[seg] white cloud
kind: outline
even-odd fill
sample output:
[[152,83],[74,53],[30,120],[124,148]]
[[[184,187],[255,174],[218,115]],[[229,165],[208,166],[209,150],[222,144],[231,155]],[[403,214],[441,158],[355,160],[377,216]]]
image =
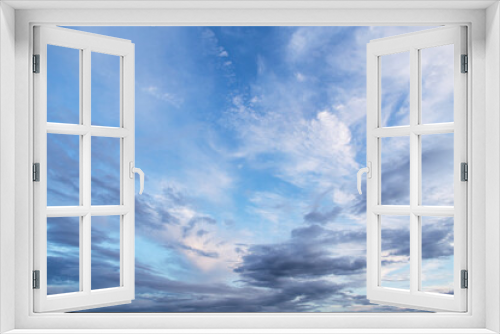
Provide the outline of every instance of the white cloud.
[[[366,97],[360,94],[358,95],[350,93],[344,90],[340,87],[335,89],[335,93],[331,92],[336,95],[336,103],[332,107],[336,114],[346,125],[351,126],[356,124],[361,121],[365,121],[366,117]],[[364,127],[362,131],[367,131]]]
[[[291,110],[274,110],[265,112],[251,108],[245,104],[242,96],[237,96],[233,98],[234,106],[231,111],[233,119],[231,124],[236,128],[244,143],[240,151],[235,154],[239,157],[244,157],[254,162],[258,161],[258,168],[270,168],[279,177],[286,181],[301,187],[314,187],[333,183],[337,178],[351,174],[357,167],[355,160],[355,153],[351,146],[351,133],[347,125],[342,122],[333,112],[326,110],[316,112],[311,119],[299,112]],[[272,154],[277,158],[266,161],[259,159],[261,155]]]
[[393,287],[404,287],[407,282],[409,288],[410,277],[409,266],[409,256],[387,256],[385,252],[382,252],[382,261],[390,261],[390,263],[381,265],[381,280],[383,281],[382,286]]
[[309,57],[317,51],[327,48],[331,48],[331,45],[329,45],[328,40],[335,36],[339,30],[331,27],[298,27],[293,33],[290,38],[287,46],[288,58],[293,61],[298,61],[303,59]]
[[454,74],[454,52],[453,45],[448,45],[444,46],[436,47],[421,50],[422,84],[422,121],[426,123],[449,122],[453,121],[453,114]]
[[234,76],[232,69],[233,64],[231,60],[228,60],[229,56],[228,52],[220,43],[216,35],[213,30],[209,29],[204,29],[201,33],[201,38],[202,36],[205,51],[208,55],[216,57],[216,61],[218,65],[224,70],[227,77],[230,78]]
[[333,193],[333,202],[341,205],[351,203],[356,197],[356,193],[355,195],[354,191],[349,193],[343,191],[339,189],[335,189]]
[[[146,208],[141,209],[147,211],[149,220],[156,221],[154,229],[149,237],[161,245],[167,245],[181,255],[193,266],[203,273],[205,279],[224,279],[233,274],[234,265],[241,260],[241,254],[237,252],[234,245],[248,240],[249,236],[245,230],[240,231],[230,230],[226,226],[209,215],[195,208],[192,202],[185,199],[181,189],[177,189],[175,185],[167,185],[164,192],[153,195]],[[165,210],[174,221],[165,221]],[[182,201],[177,201],[177,195],[184,197]]]
[[228,190],[234,186],[234,179],[227,171],[213,163],[209,163],[205,165],[201,164],[196,168],[191,168],[186,175],[186,181],[189,185],[189,187],[195,196],[207,199],[213,202],[220,203],[229,201],[228,196]]
[[171,93],[167,92],[163,92],[156,86],[146,86],[148,87],[143,87],[142,90],[143,91],[157,99],[167,102],[172,105],[176,107],[180,107],[180,106],[183,102],[183,100],[177,96]]
[[295,75],[295,76],[297,80],[297,81],[302,82],[306,80],[306,78],[302,73],[298,72]]
[[252,105],[253,105],[259,102],[260,101],[259,97],[255,96],[251,98],[250,103]]
[[[249,199],[250,203],[247,208],[248,212],[253,216],[261,217],[259,220],[261,224],[272,224],[267,227],[274,233],[271,233],[275,236],[287,236],[283,231],[287,231],[293,228],[294,224],[302,224],[302,221],[296,217],[302,217],[303,213],[307,209],[304,203],[298,199],[294,198],[288,194],[284,194],[270,191],[261,191],[250,194]],[[272,240],[275,242],[276,240],[273,236]],[[262,239],[260,242],[264,242]]]
[[442,256],[444,257],[422,259],[422,269],[421,273],[422,291],[441,293],[448,293],[454,290],[454,272],[453,268],[454,264],[454,260],[453,256]]
[[[245,94],[235,92],[229,112],[230,120],[223,120],[237,132],[242,144],[232,155],[236,158],[244,158],[253,168],[269,170],[273,175],[316,194],[328,188],[341,189],[332,194],[333,201],[341,205],[348,206],[356,203],[355,176],[359,166],[356,160],[365,158],[358,153],[365,149],[366,121],[366,84],[365,80],[366,44],[373,39],[425,29],[427,27],[388,27],[373,29],[354,29],[351,36],[339,38],[339,30],[316,27],[299,27],[292,31],[283,50],[287,72],[293,74],[295,80],[281,76],[274,66],[267,65],[265,57],[257,55],[257,77]],[[325,84],[318,75],[317,66],[323,66],[323,73],[336,73],[345,79],[337,82]],[[394,80],[396,86],[400,86],[400,80],[396,80],[405,69],[400,63],[393,63],[387,72]],[[345,212],[345,219],[364,221],[363,214],[357,218]],[[407,147],[397,147],[397,158],[406,153]],[[303,86],[304,79],[308,81],[309,86]],[[343,52],[336,52],[340,47]]]

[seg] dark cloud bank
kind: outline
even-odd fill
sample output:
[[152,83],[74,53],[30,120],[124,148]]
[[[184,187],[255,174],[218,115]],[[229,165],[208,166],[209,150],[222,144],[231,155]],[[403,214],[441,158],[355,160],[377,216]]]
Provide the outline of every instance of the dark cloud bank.
[[[233,270],[238,278],[233,284],[221,283],[190,283],[166,278],[163,272],[138,259],[136,263],[136,300],[131,304],[92,310],[92,312],[316,312],[324,310],[332,305],[339,306],[338,311],[390,312],[413,311],[394,307],[371,305],[364,295],[359,294],[354,291],[365,286],[366,258],[363,251],[360,255],[336,255],[332,250],[336,246],[349,245],[364,246],[366,239],[365,228],[351,228],[347,230],[331,230],[317,223],[307,223],[307,218],[304,226],[292,230],[286,242],[270,244],[234,245],[243,253],[242,260]],[[156,203],[147,196],[136,201],[137,223],[137,234],[149,235],[155,228],[176,223],[162,203]],[[395,255],[406,252],[405,245],[398,241],[406,237],[405,231],[393,230],[386,237],[394,248],[388,250]],[[448,237],[444,229],[437,228],[427,233],[434,235],[428,242],[436,244]],[[430,246],[426,257],[444,256],[448,253],[437,247],[435,254]],[[188,246],[181,243],[174,245],[161,245],[167,249],[173,250]],[[187,229],[193,229],[196,224],[206,218],[201,218],[190,222]],[[198,253],[199,256],[218,257],[217,253]],[[180,199],[168,188],[166,192],[178,202]],[[218,224],[215,220],[209,224]],[[356,210],[356,204],[351,210]]]

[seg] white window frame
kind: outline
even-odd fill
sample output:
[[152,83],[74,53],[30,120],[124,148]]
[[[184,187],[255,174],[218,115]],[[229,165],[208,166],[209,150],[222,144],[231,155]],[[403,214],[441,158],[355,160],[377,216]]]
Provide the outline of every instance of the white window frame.
[[[497,1],[436,1],[431,2],[397,1],[398,9],[390,9],[396,2],[378,1],[341,1],[323,2],[291,1],[287,3],[278,1],[230,4],[216,1],[179,3],[166,1],[162,4],[148,2],[80,1],[76,3],[43,1],[9,1],[0,4],[0,69],[2,74],[0,78],[0,179],[3,183],[0,192],[1,245],[0,252],[0,324],[0,331],[15,329],[14,333],[38,333],[37,329],[61,329],[60,333],[70,333],[82,328],[93,333],[106,332],[105,329],[127,329],[128,333],[145,333],[147,329],[166,329],[162,332],[180,332],[181,327],[199,333],[217,329],[220,333],[250,332],[373,333],[415,333],[415,327],[422,333],[485,333],[500,332],[500,264],[499,257],[500,231],[498,222],[500,218],[499,132],[500,86],[500,21]],[[471,223],[468,231],[469,267],[468,313],[407,314],[116,314],[33,314],[33,294],[31,289],[32,251],[32,184],[29,177],[31,168],[33,123],[32,116],[32,76],[30,72],[32,37],[32,27],[36,24],[79,25],[379,25],[419,25],[464,24],[468,26],[470,67],[468,102],[468,131],[471,135],[468,144],[470,159],[468,219]],[[14,192],[15,211],[9,210]],[[144,10],[118,8],[131,5]],[[15,167],[15,182],[10,180]],[[58,8],[70,6],[87,9]],[[13,10],[9,5],[26,9]],[[115,10],[101,10],[107,6]],[[8,126],[16,129],[10,132]],[[15,148],[11,143],[15,138]]]
[[[367,180],[367,298],[372,302],[428,310],[442,310],[464,312],[467,308],[467,290],[461,287],[461,270],[467,270],[467,182],[461,181],[461,163],[467,163],[467,132],[466,128],[467,102],[467,73],[461,73],[461,55],[467,55],[466,30],[464,26],[447,26],[412,33],[373,40],[367,45],[367,163],[372,177]],[[453,45],[454,122],[447,123],[422,124],[421,109],[422,98],[421,83],[421,50],[445,45]],[[454,251],[452,275],[454,295],[431,293],[422,290],[421,256],[422,252],[421,220],[423,216],[433,217],[437,216],[452,217],[454,221],[453,228]],[[453,164],[454,206],[422,206],[422,135],[445,134],[453,133],[453,145],[454,159]],[[409,217],[409,290],[390,288],[381,285],[382,217],[391,215],[404,216]],[[381,77],[384,70],[381,57],[408,51],[410,79],[409,125],[384,127],[382,123],[382,84]],[[409,139],[409,205],[383,205],[382,200],[382,145],[382,138],[394,138],[400,136]]]
[[[58,27],[36,26],[34,30],[34,54],[39,55],[39,73],[33,76],[34,90],[34,162],[39,163],[39,181],[33,184],[34,216],[33,222],[34,232],[34,270],[39,270],[39,288],[34,290],[34,312],[70,311],[130,303],[135,297],[135,253],[134,249],[135,231],[135,203],[134,182],[132,169],[135,157],[135,119],[134,100],[135,86],[134,67],[135,62],[134,45],[131,41]],[[80,120],[79,124],[47,122],[47,45],[53,45],[78,50],[80,61]],[[79,221],[79,291],[75,292],[47,295],[47,221],[48,217],[77,217]],[[58,134],[78,136],[80,144],[79,153],[80,186],[79,205],[71,206],[47,206],[47,134]],[[96,126],[91,123],[91,60],[93,51],[118,57],[120,64],[119,127]],[[91,246],[92,216],[118,216],[120,223],[119,229],[120,243],[119,273],[120,277],[119,286],[105,289],[92,290]],[[119,165],[120,170],[119,181],[120,203],[116,205],[92,205],[91,197],[91,142],[93,138],[114,138],[120,141]]]

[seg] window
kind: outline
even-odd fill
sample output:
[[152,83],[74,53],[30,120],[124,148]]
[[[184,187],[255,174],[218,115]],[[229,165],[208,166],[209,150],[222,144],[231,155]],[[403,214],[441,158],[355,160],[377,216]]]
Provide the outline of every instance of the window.
[[[487,151],[495,157],[494,142],[486,141],[485,128],[491,130],[496,128],[493,122],[485,122],[484,113],[495,120],[492,108],[485,109],[485,100],[487,106],[494,107],[495,103],[489,87],[485,89],[485,77],[494,89],[497,85],[495,77],[496,69],[490,66],[499,60],[489,49],[496,46],[495,29],[483,31],[484,23],[495,26],[495,8],[484,9],[485,4],[469,4],[478,10],[464,9],[463,2],[450,4],[438,4],[447,8],[451,6],[456,10],[442,9],[419,9],[377,10],[376,21],[385,24],[453,24],[459,22],[469,22],[469,50],[472,50],[471,67],[474,75],[468,75],[469,88],[468,104],[471,108],[468,125],[470,156],[470,170],[469,195],[473,193],[474,197],[468,214],[472,222],[474,233],[468,235],[468,244],[473,245],[468,261],[468,268],[473,278],[469,283],[468,313],[464,314],[430,314],[389,316],[381,314],[367,316],[359,315],[328,315],[320,316],[292,315],[245,316],[203,315],[198,316],[164,315],[142,315],[31,314],[31,271],[33,267],[30,259],[33,252],[29,236],[32,236],[31,183],[27,177],[31,172],[31,144],[29,128],[32,101],[30,101],[31,77],[28,73],[28,66],[31,62],[30,23],[101,24],[189,24],[196,22],[216,22],[220,24],[230,24],[236,22],[262,24],[309,24],[312,20],[319,24],[350,24],[354,22],[372,23],[374,10],[359,9],[355,11],[335,10],[287,10],[283,12],[271,10],[263,16],[260,10],[241,11],[235,10],[192,11],[188,10],[144,10],[82,11],[69,9],[63,10],[18,10],[16,17],[16,89],[2,84],[2,99],[6,98],[5,92],[16,93],[16,227],[15,267],[16,287],[16,322],[8,328],[147,328],[176,328],[197,326],[201,328],[233,328],[263,326],[278,328],[288,327],[327,328],[350,328],[354,324],[368,328],[390,327],[395,328],[433,328],[475,328],[483,332],[485,327],[495,329],[495,316],[485,311],[485,303],[495,314],[495,272],[496,264],[492,256],[484,256],[497,248],[491,246],[498,243],[494,226],[490,223],[491,213],[484,214],[484,205],[497,197],[495,191],[486,200],[485,195],[483,142],[487,147]],[[497,180],[490,180],[485,188],[493,191]],[[2,251],[2,266],[10,263],[5,261],[8,255]],[[6,40],[2,38],[2,52],[8,52],[5,47]],[[4,276],[14,272],[14,266],[12,270],[2,271]],[[5,197],[2,197],[2,211],[5,212]],[[14,244],[4,244],[9,250],[14,249]],[[486,56],[487,71],[483,72],[485,61]],[[2,64],[6,63],[7,58],[1,57]],[[3,3],[2,10],[9,8]],[[489,270],[484,272],[486,262]],[[2,72],[4,80],[9,78]],[[489,292],[485,295],[485,286]]]
[[[134,297],[135,268],[134,263],[134,160],[134,45],[128,41],[58,28],[35,27],[35,53],[39,58],[35,60],[35,127],[34,174],[35,238],[34,281],[35,312],[66,311],[130,302]],[[103,82],[102,78],[92,71],[92,62],[108,61],[114,80]],[[97,277],[111,270],[114,278],[104,285],[96,285]],[[62,279],[65,283],[60,290],[48,289],[47,281]],[[101,253],[114,252],[114,261],[100,262]],[[101,108],[103,98],[113,99],[113,108]],[[58,90],[62,91],[63,99],[56,99]],[[62,267],[65,274],[56,276],[53,271],[61,271]],[[105,191],[109,195],[98,197],[96,193]],[[68,63],[61,60],[70,57]],[[56,244],[55,240],[64,240]]]
[[[466,136],[466,75],[462,67],[462,55],[466,55],[465,27],[449,27],[373,41],[367,47],[368,74],[367,83],[368,115],[367,152],[371,175],[367,184],[367,219],[368,233],[367,260],[367,296],[372,301],[431,309],[458,311],[466,311],[466,292],[461,285],[461,271],[467,269],[466,256],[466,201],[467,187],[461,175],[462,163],[467,163]],[[447,252],[453,260],[433,261],[441,270],[448,271],[452,283],[449,291],[426,290],[426,277],[432,252],[438,252],[438,258],[445,258]],[[401,104],[398,108],[388,108],[398,91],[394,81],[408,90],[410,96],[409,105]],[[445,244],[435,244],[438,234],[445,232],[449,237]],[[390,70],[397,73],[388,80],[384,80]],[[393,190],[402,189],[394,195]],[[441,157],[432,156],[433,152]]]

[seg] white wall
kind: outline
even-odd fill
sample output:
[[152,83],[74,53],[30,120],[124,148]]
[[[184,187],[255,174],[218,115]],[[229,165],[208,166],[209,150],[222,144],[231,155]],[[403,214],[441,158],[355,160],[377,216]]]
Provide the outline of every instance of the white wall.
[[[486,19],[486,98],[486,175],[487,179],[486,186],[486,217],[491,221],[486,226],[486,247],[491,254],[486,254],[486,277],[500,277],[500,246],[497,241],[500,234],[500,175],[499,171],[500,161],[500,133],[499,129],[500,123],[500,65],[499,61],[500,51],[500,21],[499,4],[497,3],[487,8]],[[500,295],[500,285],[491,283],[496,280],[486,280],[486,328],[500,333],[500,309],[499,305]]]
[[15,259],[14,252],[14,222],[15,204],[14,206],[15,190],[14,176],[15,168],[15,153],[14,149],[15,133],[15,110],[14,105],[15,89],[14,85],[15,55],[15,11],[9,6],[4,3],[0,3],[0,56],[0,240],[1,254],[9,254],[13,256],[1,256],[0,261],[0,333],[14,328],[14,303],[15,299],[14,290],[15,282],[14,277],[15,271],[14,263]]

